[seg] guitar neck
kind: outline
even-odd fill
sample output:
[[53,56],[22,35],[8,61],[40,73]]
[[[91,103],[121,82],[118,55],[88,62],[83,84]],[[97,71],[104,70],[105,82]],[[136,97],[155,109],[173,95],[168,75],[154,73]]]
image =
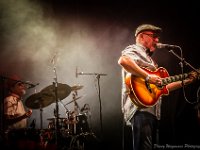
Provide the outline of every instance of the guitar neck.
[[170,83],[182,80],[188,77],[188,73],[183,73],[185,74],[174,75],[176,76],[170,76],[162,79],[162,86],[166,85]]

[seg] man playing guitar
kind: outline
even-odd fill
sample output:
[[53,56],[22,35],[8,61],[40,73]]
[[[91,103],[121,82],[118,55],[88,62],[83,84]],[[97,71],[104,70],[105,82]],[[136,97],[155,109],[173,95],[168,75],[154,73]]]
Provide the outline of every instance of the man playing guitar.
[[135,39],[136,43],[128,46],[122,51],[122,54],[117,63],[122,67],[122,110],[126,124],[131,126],[132,130],[133,142],[133,150],[141,150],[146,149],[150,150],[153,148],[153,144],[158,144],[157,138],[158,122],[160,119],[161,109],[160,111],[162,94],[166,95],[170,92],[193,82],[197,79],[197,73],[195,72],[190,73],[189,75],[181,79],[174,82],[168,82],[169,78],[167,71],[163,68],[158,68],[158,66],[151,57],[151,54],[156,50],[159,40],[159,36],[162,30],[161,28],[150,24],[143,24],[138,26],[135,32]]

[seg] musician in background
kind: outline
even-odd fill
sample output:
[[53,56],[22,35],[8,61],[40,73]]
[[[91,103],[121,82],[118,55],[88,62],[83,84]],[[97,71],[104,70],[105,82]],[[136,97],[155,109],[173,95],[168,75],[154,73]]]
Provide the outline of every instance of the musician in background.
[[[131,89],[127,86],[126,81],[126,77],[128,73],[144,80],[148,89],[151,91],[150,83],[160,87],[162,83],[161,77],[157,75],[148,72],[143,69],[143,67],[153,72],[158,68],[158,65],[153,61],[151,57],[152,53],[156,50],[158,41],[159,43],[159,37],[162,31],[161,28],[151,24],[143,24],[138,26],[135,32],[135,42],[137,43],[127,46],[122,52],[122,54],[118,61],[118,63],[122,68],[122,112],[124,116],[124,119],[127,125],[131,125],[132,129],[133,145],[133,150],[145,150],[143,149],[149,150],[153,149],[154,144],[158,144],[159,140],[158,133],[158,123],[160,119],[161,97],[159,97],[158,101],[153,106],[149,107],[141,107],[140,103],[134,103],[130,96]],[[165,86],[169,92],[180,88],[185,85],[189,84],[195,81],[197,77],[197,73],[194,72],[190,74],[188,78],[187,78],[182,81],[177,81],[171,83]]]
[[29,110],[26,112],[24,105],[22,101],[23,99],[22,100],[23,94],[24,96],[26,92],[26,88],[25,85],[21,82],[19,77],[15,75],[13,75],[9,80],[8,78],[7,85],[8,93],[4,100],[4,109],[5,129],[7,130],[18,129],[27,128],[27,118],[31,116],[32,112],[32,110]]
[[[32,115],[32,111],[31,109],[27,111],[26,110],[23,103],[23,99],[22,97],[26,94],[26,90],[27,88],[17,75],[13,75],[6,80],[6,86],[4,102],[4,127],[5,135],[4,133],[5,139],[4,146],[8,149],[32,149],[37,146],[33,140],[29,140],[29,134],[27,134],[27,129],[28,121],[27,119]],[[32,138],[35,138],[33,134],[32,133]]]

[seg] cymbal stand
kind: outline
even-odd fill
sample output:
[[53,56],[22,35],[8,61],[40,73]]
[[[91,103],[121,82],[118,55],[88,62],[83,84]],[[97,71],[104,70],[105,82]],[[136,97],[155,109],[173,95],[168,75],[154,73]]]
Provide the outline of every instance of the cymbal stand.
[[[72,97],[74,104],[74,110],[75,118],[74,118],[76,122],[76,116],[80,113],[80,108],[77,102],[76,101],[76,96],[78,96],[78,93],[76,89],[72,95]],[[77,131],[76,130],[76,123],[74,125],[74,132],[75,136]]]
[[58,102],[58,98],[57,87],[58,87],[57,76],[56,68],[54,65],[53,71],[54,69],[55,76],[54,80],[56,81],[54,82],[53,83],[55,90],[54,89],[55,93],[56,104],[55,115],[54,113],[56,120],[56,124],[55,128],[56,134],[56,144],[57,146],[59,139],[58,141],[58,136],[59,122],[58,115],[59,117],[58,113],[59,115],[58,111],[59,112]]
[[[60,100],[58,101],[62,104],[66,111],[66,118],[68,122],[70,119],[70,112],[64,103]],[[71,130],[70,129],[70,125],[68,124],[67,124],[67,129]],[[69,130],[68,132],[70,132]],[[64,120],[63,119],[63,121],[64,121]]]
[[40,103],[40,128],[43,129],[43,117],[42,112],[43,114],[43,109]]
[[74,108],[76,115],[80,113],[80,108],[76,100],[76,96],[78,96],[78,93],[76,89],[72,95],[73,98],[72,98],[74,102]]
[[[68,114],[70,112],[64,103],[60,100],[58,101],[62,104],[66,111],[66,114]],[[69,115],[67,115],[67,116],[68,116]],[[67,117],[67,119],[68,119],[68,118]]]

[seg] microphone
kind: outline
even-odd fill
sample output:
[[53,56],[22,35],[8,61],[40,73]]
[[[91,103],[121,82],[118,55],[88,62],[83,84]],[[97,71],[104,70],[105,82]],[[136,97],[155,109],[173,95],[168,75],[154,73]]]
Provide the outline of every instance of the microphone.
[[180,48],[180,46],[167,44],[159,43],[157,43],[156,46],[158,48],[162,48],[171,49],[175,49]]
[[29,89],[33,88],[38,85],[39,85],[39,83],[35,84],[31,83],[30,81],[27,81],[23,83],[27,85],[27,89]]

